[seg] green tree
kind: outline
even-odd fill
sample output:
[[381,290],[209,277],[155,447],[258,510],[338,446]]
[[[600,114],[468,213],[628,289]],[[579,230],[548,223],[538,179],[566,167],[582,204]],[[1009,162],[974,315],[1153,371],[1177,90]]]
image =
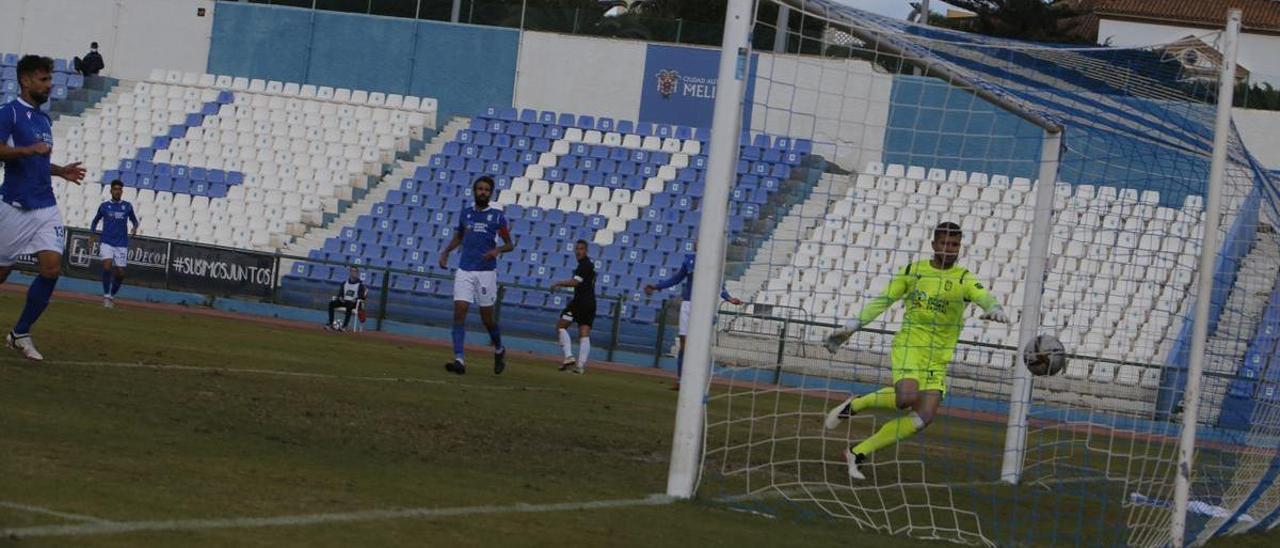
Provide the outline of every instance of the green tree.
[[1076,30],[1079,19],[1089,14],[1087,10],[1076,6],[1075,2],[1052,0],[946,0],[950,5],[975,13],[976,17],[963,19],[930,19],[950,28],[996,37],[1054,43],[1090,43],[1090,39]]
[[1236,86],[1233,103],[1236,107],[1265,110],[1280,111],[1280,89],[1276,89],[1269,83],[1249,85],[1242,82]]

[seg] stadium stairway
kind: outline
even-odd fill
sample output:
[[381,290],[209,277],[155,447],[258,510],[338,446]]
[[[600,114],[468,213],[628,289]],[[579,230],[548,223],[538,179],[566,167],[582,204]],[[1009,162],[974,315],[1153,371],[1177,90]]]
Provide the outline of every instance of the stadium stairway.
[[[83,127],[85,119],[94,116],[100,116],[104,105],[118,103],[120,95],[126,93],[134,87],[137,82],[126,80],[115,80],[110,89],[102,90],[100,95],[91,103],[87,101],[77,107],[67,107],[64,112],[55,119],[52,127],[55,144],[66,143],[66,139],[72,127]],[[102,177],[102,169],[89,169],[86,175],[86,180],[95,181]],[[64,109],[55,103],[53,111],[58,112]]]
[[65,99],[52,103],[49,113],[56,123],[62,116],[79,116],[86,110],[97,106],[106,97],[123,82],[126,88],[131,88],[135,82],[130,82],[108,77],[85,78],[83,87],[68,90]]
[[725,283],[731,294],[750,302],[772,277],[776,276],[780,267],[790,264],[793,256],[800,245],[823,219],[835,201],[843,197],[852,184],[848,177],[823,172],[816,185],[810,184],[806,190],[807,195],[803,200],[793,204],[762,243],[755,248],[753,255],[742,274],[735,279],[731,279]]
[[[393,168],[382,177],[376,180],[358,200],[354,200],[337,216],[327,219],[323,225],[313,228],[282,249],[284,255],[306,256],[311,250],[322,248],[326,240],[337,235],[343,227],[354,225],[360,216],[368,214],[376,204],[384,202],[389,192],[398,188],[401,180],[412,177],[417,168],[426,165],[429,158],[443,149],[444,145],[454,139],[458,131],[467,127],[469,118],[453,118],[437,133],[429,139],[423,141],[410,156],[398,159]],[[280,276],[290,271],[294,261],[282,261]]]
[[[1236,280],[1229,293],[1224,311],[1214,332],[1210,334],[1206,347],[1205,372],[1230,376],[1236,374],[1245,364],[1245,356],[1252,338],[1260,325],[1278,274],[1274,266],[1280,262],[1280,249],[1273,235],[1260,229],[1254,244],[1243,260]],[[1231,384],[1231,379],[1217,376],[1206,376],[1203,380],[1202,410],[1201,423],[1214,425],[1218,420],[1218,413],[1224,408],[1221,404]]]

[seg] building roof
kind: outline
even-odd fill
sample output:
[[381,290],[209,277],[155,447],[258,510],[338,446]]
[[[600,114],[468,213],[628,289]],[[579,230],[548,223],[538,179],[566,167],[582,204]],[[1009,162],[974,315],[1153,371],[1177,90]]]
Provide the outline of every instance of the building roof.
[[1080,4],[1090,7],[1099,18],[1119,18],[1152,21],[1200,27],[1221,28],[1225,25],[1227,11],[1231,8],[1240,8],[1243,14],[1242,26],[1244,30],[1280,33],[1280,1],[1274,0],[1083,0]]

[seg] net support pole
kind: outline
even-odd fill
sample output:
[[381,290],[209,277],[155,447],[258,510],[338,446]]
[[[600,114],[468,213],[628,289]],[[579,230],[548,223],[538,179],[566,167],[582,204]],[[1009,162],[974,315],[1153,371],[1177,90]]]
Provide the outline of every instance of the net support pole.
[[791,10],[789,6],[783,3],[778,3],[778,13],[775,22],[775,34],[774,38],[773,51],[777,53],[786,53],[789,31],[789,19]]
[[734,178],[745,80],[748,76],[749,36],[752,19],[752,0],[729,0],[727,4],[713,115],[706,184],[702,201],[689,321],[680,391],[678,397],[667,492],[672,497],[689,498],[693,495],[699,470],[704,430],[704,398],[709,381],[714,333],[713,323],[721,288],[730,188]]
[[[1053,219],[1053,207],[1057,173],[1059,168],[1062,137],[1061,131],[1046,131],[1043,139],[1034,204],[1034,220],[1029,247],[1029,255],[1018,332],[1018,349],[1024,348],[1037,336],[1040,323],[1042,296]],[[1026,441],[1032,390],[1032,375],[1023,362],[1023,354],[1019,349],[1016,353],[1005,442],[1001,468],[1001,481],[1010,484],[1017,484],[1021,476],[1026,450]]]
[[1207,343],[1209,318],[1219,243],[1219,230],[1222,205],[1222,194],[1230,135],[1231,109],[1234,91],[1237,49],[1241,22],[1241,9],[1232,9],[1228,12],[1226,30],[1222,37],[1222,62],[1219,78],[1212,156],[1205,202],[1205,219],[1198,273],[1199,277],[1194,312],[1192,338],[1185,389],[1183,395],[1184,407],[1177,459],[1173,508],[1171,519],[1171,544],[1175,547],[1184,546],[1198,416],[1201,396],[1201,383]]

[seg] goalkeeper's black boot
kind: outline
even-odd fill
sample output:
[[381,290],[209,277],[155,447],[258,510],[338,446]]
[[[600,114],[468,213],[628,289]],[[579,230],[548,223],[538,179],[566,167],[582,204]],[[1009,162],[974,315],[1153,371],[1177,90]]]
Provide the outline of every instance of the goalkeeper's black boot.
[[494,375],[501,375],[504,371],[506,366],[505,361],[505,349],[503,349],[494,353]]

